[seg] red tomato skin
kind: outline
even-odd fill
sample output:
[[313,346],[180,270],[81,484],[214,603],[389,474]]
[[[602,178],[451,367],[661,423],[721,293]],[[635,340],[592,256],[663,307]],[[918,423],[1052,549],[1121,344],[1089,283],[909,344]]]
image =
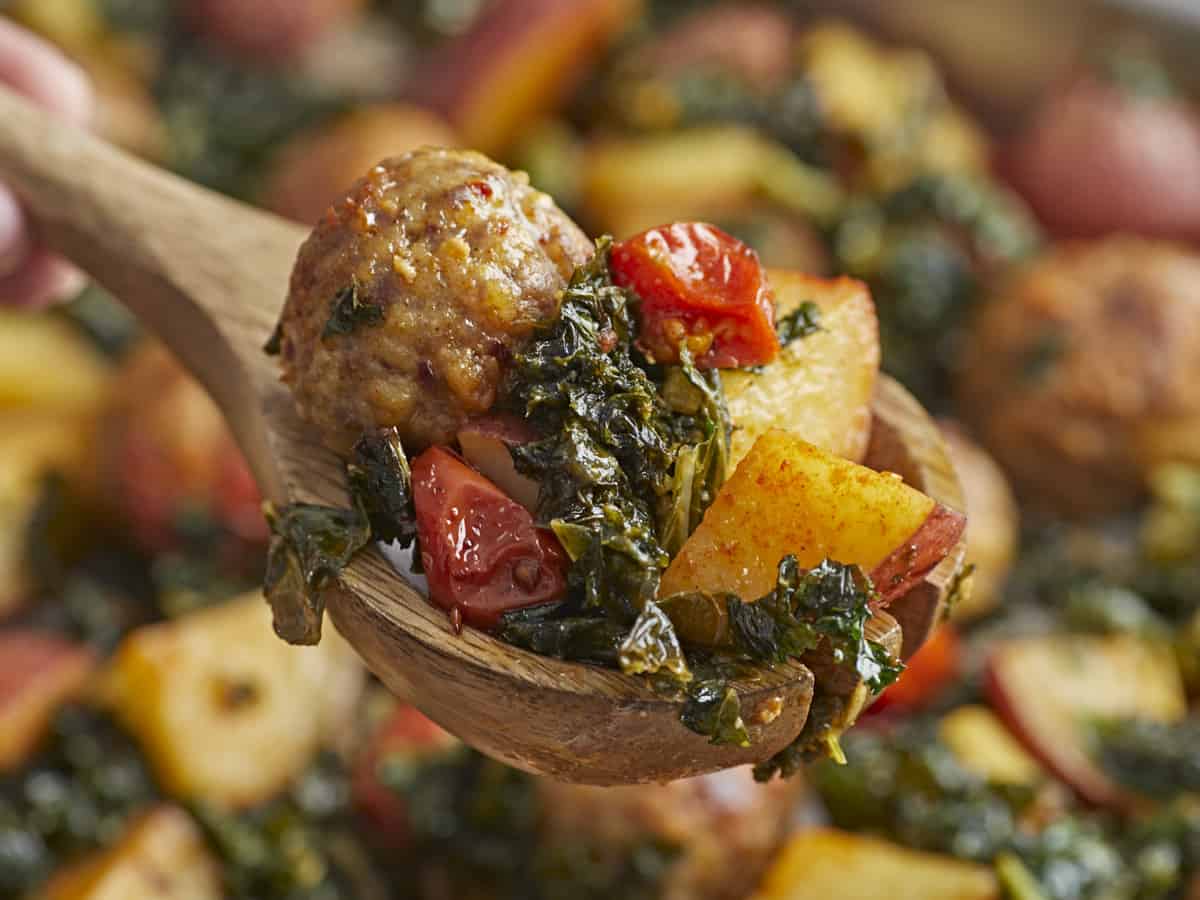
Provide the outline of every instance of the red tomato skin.
[[961,643],[953,626],[944,624],[936,629],[921,649],[908,660],[904,671],[896,682],[884,690],[871,707],[870,712],[906,713],[917,710],[927,705],[958,676],[962,653]]
[[431,447],[412,461],[413,494],[422,559],[432,602],[453,615],[456,610],[464,623],[483,630],[494,628],[503,612],[560,599],[566,590],[567,558],[552,533],[535,526],[531,513],[445,447]]
[[656,362],[677,363],[680,343],[685,338],[699,368],[731,368],[766,364],[778,356],[779,342],[775,327],[775,302],[756,251],[712,225],[692,222],[659,226],[613,245],[609,261],[615,283],[636,292],[641,299],[639,347]]

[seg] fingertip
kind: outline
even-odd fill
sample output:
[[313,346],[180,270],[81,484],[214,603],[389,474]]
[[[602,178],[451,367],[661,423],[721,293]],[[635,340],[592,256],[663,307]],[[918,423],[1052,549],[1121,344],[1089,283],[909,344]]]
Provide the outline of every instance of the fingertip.
[[86,277],[77,269],[44,248],[36,248],[18,272],[0,280],[0,307],[35,309],[72,297],[80,291],[86,283]]
[[90,119],[93,102],[92,88],[84,70],[52,45],[26,30],[0,18],[0,81],[40,104],[47,109],[73,122],[84,124]]

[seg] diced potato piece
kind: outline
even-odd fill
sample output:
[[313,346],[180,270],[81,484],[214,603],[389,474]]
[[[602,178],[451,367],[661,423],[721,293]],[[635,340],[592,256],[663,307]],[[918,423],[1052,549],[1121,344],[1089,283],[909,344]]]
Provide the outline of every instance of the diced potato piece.
[[105,398],[110,368],[96,350],[64,320],[50,315],[0,311],[0,410],[23,408],[42,410],[94,410]]
[[1058,634],[1007,641],[993,648],[986,667],[987,685],[992,704],[1023,744],[1055,774],[1092,803],[1124,809],[1137,808],[1138,799],[1112,779],[1091,757],[1082,725],[1089,719],[1141,718],[1169,723],[1186,716],[1187,706],[1182,680],[1173,654],[1164,646],[1127,635],[1105,637]]
[[362,688],[363,670],[350,647],[331,628],[317,647],[296,647],[280,641],[272,632],[270,610],[257,592],[170,622],[143,627],[130,635],[119,648],[112,664],[107,695],[118,717],[141,744],[164,788],[174,796],[234,807],[250,806],[269,798],[303,770],[321,744],[341,735]]
[[1042,779],[1042,768],[1015,739],[1001,721],[985,706],[968,705],[956,708],[939,722],[939,736],[964,768],[994,783],[1021,785],[1032,785]]
[[183,810],[165,806],[151,811],[137,821],[116,845],[59,873],[36,895],[41,900],[220,900],[224,895],[219,869],[196,825]]
[[860,462],[870,439],[871,405],[880,363],[878,321],[868,289],[860,282],[847,278],[817,279],[798,272],[771,270],[768,274],[777,301],[777,320],[809,301],[819,306],[821,331],[793,341],[761,373],[733,370],[722,373],[727,404],[735,429],[732,437],[731,460],[735,466],[760,436],[771,428],[782,428],[835,455]]
[[800,833],[786,845],[767,874],[754,900],[876,900],[882,897],[888,900],[993,900],[1000,895],[991,867],[960,861],[954,858],[909,850],[884,841],[829,829],[817,829]]
[[64,412],[0,411],[0,557],[0,619],[24,598],[30,587],[30,576],[27,570],[27,543],[30,522],[42,494],[43,479],[52,472],[61,474],[78,488],[87,478],[86,467],[94,425],[91,418]]
[[[734,593],[746,599],[759,598],[774,587],[780,559],[794,554],[801,566],[812,567],[827,558],[860,566],[873,577],[885,597],[940,561],[956,543],[966,522],[961,515],[944,508],[891,473],[881,473],[831,455],[786,432],[774,428],[761,436],[724,486],[663,576],[660,596],[689,591]],[[904,570],[896,568],[902,558]]]

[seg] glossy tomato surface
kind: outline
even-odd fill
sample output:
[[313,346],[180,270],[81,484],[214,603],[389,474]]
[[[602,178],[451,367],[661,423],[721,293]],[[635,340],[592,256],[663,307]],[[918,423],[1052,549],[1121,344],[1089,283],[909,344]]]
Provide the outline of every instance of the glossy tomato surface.
[[637,293],[641,299],[639,347],[656,362],[676,363],[684,340],[699,368],[731,368],[766,364],[780,352],[774,320],[774,298],[757,255],[750,247],[712,225],[692,222],[661,226],[612,245],[611,268],[616,283]]
[[447,448],[433,446],[412,461],[413,490],[422,559],[432,601],[468,625],[485,629],[494,627],[503,612],[558,599],[565,593],[567,560],[553,533],[535,527],[531,513]]

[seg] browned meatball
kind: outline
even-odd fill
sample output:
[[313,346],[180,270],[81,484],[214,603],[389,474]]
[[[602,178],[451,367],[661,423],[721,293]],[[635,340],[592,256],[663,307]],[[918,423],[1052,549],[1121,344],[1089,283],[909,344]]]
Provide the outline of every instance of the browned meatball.
[[319,428],[327,445],[344,452],[365,429],[395,425],[409,450],[451,441],[466,418],[486,411],[494,405],[507,360],[538,324],[556,315],[562,288],[575,267],[589,258],[592,244],[549,197],[531,188],[523,173],[514,173],[473,152],[425,148],[378,164],[324,215],[300,250],[280,324],[283,378],[292,388],[300,413]]
[[743,897],[753,889],[772,853],[786,837],[787,827],[804,783],[800,778],[757,784],[747,767],[663,784],[603,788],[537,780],[542,805],[542,828],[545,841],[585,842],[589,847],[611,847],[614,855],[625,854],[634,843],[655,840],[682,848],[666,875],[660,894],[663,900],[724,900]]
[[967,350],[961,397],[964,417],[975,424],[984,442],[1032,502],[1060,513],[1083,516],[1116,510],[1135,500],[1141,491],[1144,471],[1163,461],[1200,461],[1200,257],[1178,246],[1118,236],[1101,242],[1065,245],[1049,253],[1023,273],[982,312]]
[[1006,477],[994,460],[970,438],[959,423],[943,419],[938,423],[945,438],[948,453],[962,484],[968,519],[967,536],[967,562],[975,567],[970,588],[952,610],[955,621],[971,620],[992,609],[1000,600],[1005,580],[1016,555],[1019,533],[1019,511]]

